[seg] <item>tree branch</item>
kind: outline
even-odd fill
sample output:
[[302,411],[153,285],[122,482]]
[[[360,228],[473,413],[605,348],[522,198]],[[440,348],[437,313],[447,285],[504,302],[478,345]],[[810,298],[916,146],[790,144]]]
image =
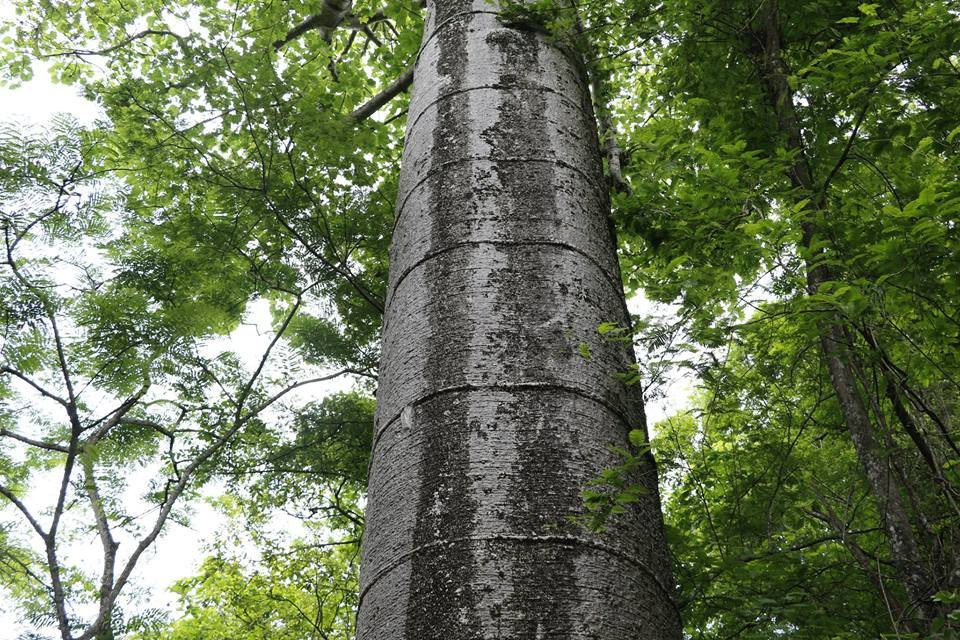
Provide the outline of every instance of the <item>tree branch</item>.
[[[872,103],[868,99],[861,109],[855,121],[854,126],[849,135],[843,151],[822,185],[821,192],[825,196],[831,182],[844,164],[849,156],[855,140]],[[868,95],[872,94],[880,84],[885,76],[882,76],[872,87]]]
[[173,432],[167,429],[158,423],[152,420],[137,418],[130,418],[124,417],[119,420],[119,424],[151,428],[160,433],[168,438],[173,438],[174,436]]
[[87,56],[105,56],[117,50],[122,48],[135,41],[151,35],[162,36],[170,36],[175,38],[182,44],[184,37],[168,30],[146,29],[135,34],[126,37],[117,44],[107,48],[99,50],[88,50],[78,49],[62,51],[38,56],[41,59],[45,59],[55,57],[74,56],[78,57]]
[[68,453],[68,448],[61,445],[41,441],[30,438],[6,429],[0,428],[0,437],[6,436],[32,446],[48,450],[64,453]]
[[9,374],[20,379],[36,390],[42,395],[57,402],[65,407],[69,404],[66,400],[42,387],[24,374],[8,366],[5,366],[0,368],[0,372]]
[[306,33],[313,30],[319,30],[322,38],[329,43],[333,33],[350,13],[352,9],[352,0],[324,0],[320,13],[312,15],[290,29],[283,38],[273,42],[274,49],[279,51],[283,46]]
[[349,368],[346,368],[329,375],[313,378],[297,382],[290,385],[275,394],[253,409],[241,419],[244,422],[248,421],[270,406],[282,397],[297,388],[310,384],[331,380],[343,375],[349,374],[362,375],[362,372]]
[[46,534],[38,522],[29,511],[24,504],[10,489],[3,485],[0,485],[0,494],[7,498],[24,516],[32,527],[42,538],[46,538]]
[[102,425],[93,432],[86,440],[85,444],[95,444],[113,428],[122,421],[124,417],[148,391],[151,386],[151,381],[147,377],[140,389],[135,393],[120,404],[114,411],[90,425],[86,428],[88,429],[98,424]]
[[[97,488],[91,451],[86,451],[80,456],[84,474],[84,487],[94,515],[97,529],[103,549],[103,565],[99,595],[100,601],[100,609],[103,610],[108,603],[108,599],[113,583],[116,560],[116,552],[119,545],[114,539],[111,532],[108,519],[103,505],[103,501]],[[109,620],[110,616],[108,614],[103,617],[105,621]]]
[[412,65],[383,90],[351,113],[350,117],[356,121],[362,121],[373,114],[399,94],[409,88],[412,83],[414,75],[414,66]]

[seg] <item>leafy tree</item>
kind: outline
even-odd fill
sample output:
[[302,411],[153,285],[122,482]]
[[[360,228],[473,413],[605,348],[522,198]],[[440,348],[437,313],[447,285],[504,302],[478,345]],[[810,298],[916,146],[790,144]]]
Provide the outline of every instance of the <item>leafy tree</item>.
[[[109,638],[126,627],[121,595],[144,551],[155,541],[170,518],[184,517],[180,498],[194,494],[229,448],[264,431],[263,414],[296,389],[343,373],[323,374],[307,363],[278,372],[274,363],[283,347],[277,345],[311,290],[293,292],[272,290],[247,272],[242,256],[226,256],[218,246],[177,242],[175,229],[145,225],[119,208],[131,196],[118,185],[98,179],[112,170],[92,159],[106,142],[102,133],[84,131],[62,118],[48,134],[25,135],[9,127],[3,131],[4,271],[3,411],[0,435],[5,443],[0,491],[22,525],[4,546],[11,590],[18,595],[35,625],[55,624],[62,638]],[[251,295],[261,295],[275,302],[275,328],[249,369],[228,352],[221,352],[210,338],[238,326]],[[92,536],[99,542],[102,567],[95,573],[87,552],[77,548]],[[53,480],[59,488],[52,498],[37,494],[39,487]],[[119,234],[114,219],[126,215],[126,224]]]
[[[956,137],[957,17],[940,2],[783,4],[767,3],[694,2],[639,8],[651,31],[663,34],[618,73],[638,85],[640,99],[621,102],[624,119],[646,125],[632,130],[625,145],[631,160],[623,170],[635,191],[619,199],[618,218],[626,231],[627,270],[634,285],[663,300],[681,303],[683,326],[695,340],[714,352],[695,364],[708,386],[731,373],[718,362],[729,357],[752,365],[762,354],[742,346],[752,326],[788,319],[802,341],[783,355],[820,353],[834,396],[828,402],[848,433],[877,512],[860,529],[882,528],[888,545],[880,560],[893,571],[874,585],[876,597],[893,611],[892,629],[929,633],[947,613],[938,591],[955,589],[957,518],[956,436],[953,350],[942,348],[953,340],[956,191],[957,160],[949,150]],[[745,408],[753,401],[736,383],[710,392],[707,416],[722,393],[735,394]],[[879,571],[850,546],[850,561],[870,577]],[[829,517],[835,535],[847,535],[844,521]],[[767,388],[756,391],[765,401],[775,378],[767,377]],[[733,380],[750,385],[738,364]],[[745,632],[731,623],[719,635]]]
[[180,580],[173,588],[178,597],[182,615],[166,625],[157,625],[135,636],[142,639],[198,640],[206,638],[266,638],[276,640],[300,638],[347,639],[354,637],[359,553],[359,531],[333,531],[329,522],[300,522],[301,535],[291,539],[279,531],[272,517],[252,515],[238,500],[226,499],[224,509],[233,516],[230,532],[224,532],[213,545],[212,554],[204,562],[198,575]]
[[[23,4],[13,28],[16,42],[3,50],[9,77],[27,77],[34,57],[50,57],[56,78],[83,84],[111,118],[99,145],[85,151],[84,161],[123,180],[123,236],[103,243],[103,260],[112,261],[110,273],[82,296],[70,296],[85,332],[71,337],[97,388],[107,374],[132,399],[147,368],[152,382],[145,394],[124,406],[124,431],[134,430],[147,449],[118,451],[110,477],[100,476],[98,486],[119,490],[125,470],[151,452],[161,479],[169,472],[183,492],[191,492],[181,456],[209,452],[192,473],[200,483],[216,478],[215,469],[234,455],[226,448],[254,442],[283,442],[287,427],[257,418],[272,403],[297,396],[283,391],[319,375],[315,367],[334,367],[370,378],[377,354],[380,302],[396,148],[385,136],[398,125],[357,128],[357,118],[335,116],[344,103],[362,106],[370,91],[357,59],[369,52],[357,45],[341,63],[335,93],[323,59],[315,65],[317,50],[330,51],[330,37],[318,30],[303,30],[275,49],[295,17],[296,6],[223,13],[212,5],[197,15],[198,6],[100,4],[83,7]],[[287,331],[303,359],[280,342],[272,343],[271,359],[244,374],[236,358],[216,356],[203,348],[204,336],[225,333],[237,326],[251,299],[267,299],[275,306],[276,338]],[[59,611],[60,634],[96,635],[122,630],[108,610],[114,604],[101,599],[101,614],[86,628],[72,611]],[[396,66],[382,47],[376,55],[387,77]],[[365,35],[371,42],[391,33],[382,22]],[[419,11],[402,10],[394,20],[419,23]],[[164,503],[162,480],[149,504]],[[355,154],[358,145],[376,151],[376,158]],[[73,595],[64,591],[51,599],[59,604]],[[402,61],[403,42],[389,43]],[[128,33],[140,19],[147,28]]]
[[[164,432],[208,442],[239,417],[245,426],[194,471],[197,483],[236,478],[235,470],[256,451],[258,461],[302,460],[320,447],[291,445],[288,440],[306,434],[294,424],[311,422],[310,409],[287,420],[253,419],[268,402],[297,398],[300,391],[277,395],[333,367],[374,379],[389,220],[398,146],[390,140],[399,122],[371,127],[356,124],[377,108],[360,61],[373,55],[385,78],[415,47],[415,35],[395,36],[393,26],[419,25],[419,7],[396,6],[390,23],[371,15],[372,25],[364,29],[352,12],[339,16],[374,49],[356,44],[331,68],[324,53],[346,42],[331,43],[334,23],[325,30],[291,26],[307,16],[308,7],[277,7],[265,13],[259,5],[226,13],[212,5],[198,14],[196,4],[139,6],[103,3],[81,7],[22,4],[18,19],[6,26],[16,38],[3,52],[8,78],[27,77],[33,58],[50,56],[57,79],[81,83],[111,117],[98,145],[83,157],[86,163],[123,180],[122,236],[103,243],[103,259],[113,261],[105,285],[83,295],[85,334],[75,336],[77,351],[85,344],[109,370],[101,373],[136,384],[139,369],[168,353],[162,378],[152,370],[151,391],[138,401],[152,411],[130,408],[125,422],[138,427],[163,462]],[[218,357],[203,349],[204,335],[223,334],[236,327],[251,300],[261,298],[273,304],[277,331],[291,340],[275,343],[270,362],[244,379],[237,358]],[[344,488],[328,474],[332,499],[309,503],[308,507],[355,516],[358,462],[334,462],[350,481]],[[101,478],[101,486],[111,485],[145,452],[126,449],[112,476]],[[319,426],[338,408],[326,405],[313,416]],[[253,496],[269,496],[266,480],[250,486]],[[162,405],[151,394],[162,388],[175,404]],[[303,485],[287,480],[286,495],[303,494]],[[327,461],[341,448],[358,443],[348,441],[328,447]],[[361,107],[354,117],[336,115],[344,108]],[[406,86],[403,82],[379,98],[396,94]],[[142,19],[148,28],[129,32]],[[357,154],[357,148],[370,149],[375,155]],[[263,475],[278,483],[278,472]],[[276,445],[273,456],[261,448]]]

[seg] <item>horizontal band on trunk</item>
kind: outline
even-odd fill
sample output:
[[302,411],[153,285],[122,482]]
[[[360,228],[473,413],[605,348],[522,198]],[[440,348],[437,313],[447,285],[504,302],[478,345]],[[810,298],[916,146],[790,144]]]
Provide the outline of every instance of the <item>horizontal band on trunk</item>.
[[504,92],[525,91],[548,93],[555,96],[575,109],[581,112],[591,121],[595,117],[593,112],[585,110],[583,105],[577,104],[555,89],[545,85],[530,85],[524,86],[520,85],[493,84],[489,85],[479,85],[451,90],[441,94],[423,107],[411,121],[408,117],[406,135],[409,138],[424,114],[432,107],[447,99],[470,92],[482,90],[491,90]]
[[534,163],[551,164],[563,167],[580,175],[593,186],[606,192],[606,186],[598,183],[596,179],[577,167],[555,158],[517,157],[491,158],[490,156],[470,155],[436,164],[430,167],[410,189],[404,196],[402,201],[398,207],[394,222],[393,229],[395,231],[407,202],[412,194],[435,174],[440,172],[449,167],[470,162],[488,162],[493,164],[504,163]]
[[460,242],[435,251],[431,251],[403,271],[395,283],[387,292],[385,307],[389,307],[390,302],[394,293],[409,274],[424,264],[453,250],[483,245],[512,247],[510,246],[544,246],[555,247],[581,255],[597,268],[611,285],[617,295],[622,289],[622,284],[618,279],[614,279],[612,274],[608,273],[596,259],[583,250],[564,242],[541,240],[510,241],[504,240],[477,240]]
[[463,543],[496,543],[563,546],[576,548],[584,547],[616,557],[636,567],[656,585],[679,619],[680,610],[671,593],[652,570],[636,558],[613,547],[588,538],[566,535],[536,535],[500,534],[481,536],[467,536],[432,542],[409,550],[394,559],[370,579],[369,583],[362,588],[358,601],[358,610],[362,605],[364,597],[382,578],[418,554],[446,547],[451,547]]
[[503,391],[507,392],[540,391],[551,390],[578,396],[602,406],[618,419],[625,426],[627,431],[638,428],[623,412],[602,398],[578,388],[554,383],[540,382],[528,382],[524,383],[485,385],[473,385],[467,384],[448,387],[432,391],[407,404],[393,416],[375,433],[371,449],[370,463],[368,465],[368,477],[377,446],[382,437],[386,432],[402,415],[404,409],[425,403],[439,396],[451,393],[481,391],[498,392]]

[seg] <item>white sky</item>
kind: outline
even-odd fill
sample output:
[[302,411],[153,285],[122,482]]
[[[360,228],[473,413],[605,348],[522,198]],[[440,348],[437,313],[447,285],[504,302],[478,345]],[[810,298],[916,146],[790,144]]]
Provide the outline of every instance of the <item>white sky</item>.
[[91,125],[97,117],[102,115],[99,106],[81,97],[75,88],[62,85],[54,85],[43,67],[39,67],[31,81],[14,90],[0,88],[0,118],[4,121],[15,121],[33,124],[45,124],[55,113],[72,113],[82,124]]

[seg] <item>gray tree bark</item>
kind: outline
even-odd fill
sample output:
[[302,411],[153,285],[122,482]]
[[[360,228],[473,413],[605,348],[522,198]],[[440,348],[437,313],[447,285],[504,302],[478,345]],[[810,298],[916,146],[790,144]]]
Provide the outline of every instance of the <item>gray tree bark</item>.
[[[646,427],[639,389],[626,387],[614,377],[634,362],[631,346],[601,339],[596,329],[605,320],[628,324],[592,107],[582,64],[538,32],[504,26],[489,0],[438,0],[430,3],[409,112],[393,240],[361,574],[358,640],[575,639],[678,639],[680,635],[653,460],[649,456],[636,478],[648,492],[626,515],[615,517],[602,534],[591,534],[570,518],[582,510],[581,490],[604,469],[619,462],[608,445],[626,446],[628,430]],[[581,356],[582,344],[589,345],[590,357]]]

